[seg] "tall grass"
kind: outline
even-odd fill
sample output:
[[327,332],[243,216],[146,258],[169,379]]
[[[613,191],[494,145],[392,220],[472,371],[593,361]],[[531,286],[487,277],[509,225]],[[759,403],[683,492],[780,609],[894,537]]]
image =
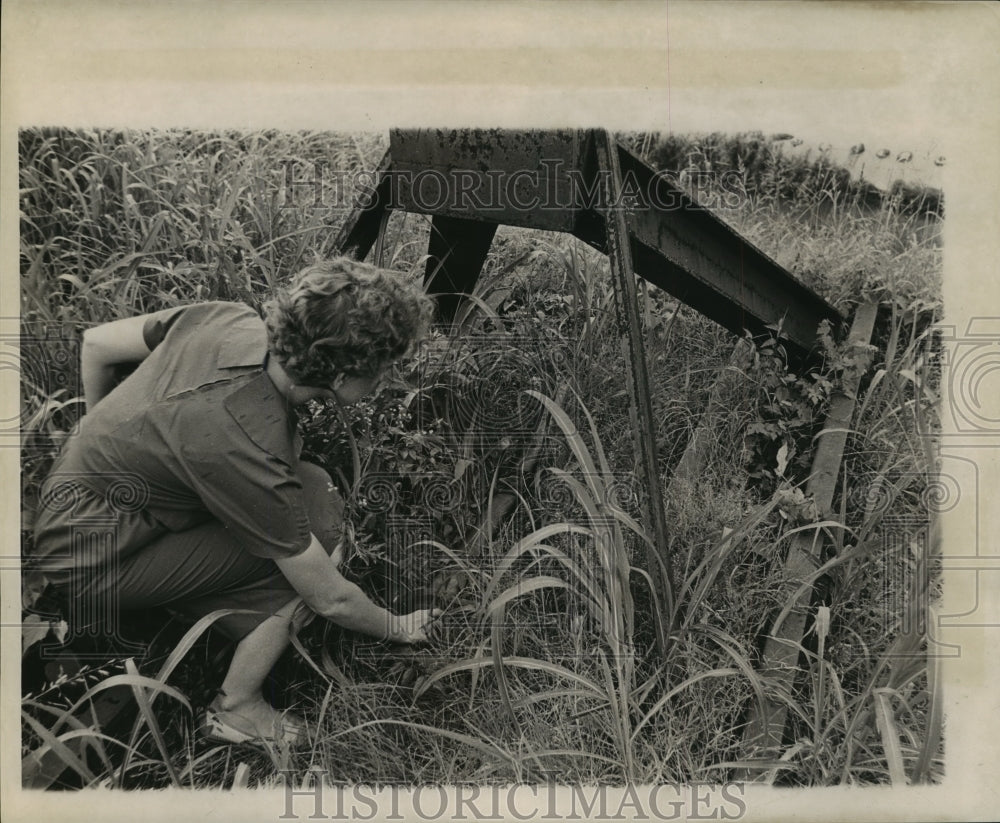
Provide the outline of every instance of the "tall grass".
[[[390,649],[317,622],[299,633],[271,684],[278,698],[306,713],[312,729],[309,749],[297,753],[207,746],[192,737],[192,719],[226,660],[205,619],[178,638],[159,664],[125,662],[60,702],[68,684],[50,684],[24,700],[25,769],[50,750],[86,785],[236,787],[273,784],[277,769],[327,768],[333,780],[378,783],[544,781],[606,783],[729,779],[754,764],[760,780],[799,785],[918,782],[941,778],[942,760],[939,678],[927,659],[927,610],[937,597],[933,513],[921,499],[936,474],[933,412],[939,365],[930,323],[938,309],[940,250],[935,239],[891,203],[861,210],[828,174],[819,185],[768,188],[748,180],[742,206],[724,217],[844,309],[874,294],[887,308],[874,362],[863,383],[835,507],[818,525],[795,495],[809,470],[810,440],[823,416],[823,392],[808,409],[776,400],[776,386],[835,384],[841,364],[833,357],[813,376],[788,374],[777,339],[755,355],[718,405],[699,476],[668,483],[736,339],[666,296],[649,289],[641,295],[669,527],[669,555],[678,588],[672,612],[657,597],[642,547],[651,539],[635,505],[640,496],[607,260],[568,238],[501,228],[459,332],[441,333],[379,393],[345,420],[326,407],[312,407],[303,420],[308,456],[328,466],[348,501],[358,540],[346,570],[375,598],[398,610],[434,603],[447,608],[443,631],[427,649]],[[275,285],[312,259],[328,255],[345,209],[316,205],[313,188],[285,188],[288,167],[302,181],[325,159],[331,168],[370,170],[380,157],[382,138],[316,134],[30,130],[21,134],[22,307],[27,329],[55,325],[72,335],[95,323],[198,299],[241,300],[258,307]],[[825,544],[795,691],[779,695],[759,670],[763,635],[789,607],[782,565],[791,536],[811,529]],[[26,510],[59,442],[80,415],[72,362],[52,362],[24,385]],[[742,732],[754,703],[778,696],[789,708],[788,746],[774,763],[747,764]],[[381,249],[385,264],[412,277],[423,267],[427,219],[394,214]],[[133,690],[138,719],[121,739],[107,735],[78,710],[113,684]],[[928,535],[925,554],[895,551],[903,520],[910,535]],[[775,425],[773,441],[753,432],[762,421]]]

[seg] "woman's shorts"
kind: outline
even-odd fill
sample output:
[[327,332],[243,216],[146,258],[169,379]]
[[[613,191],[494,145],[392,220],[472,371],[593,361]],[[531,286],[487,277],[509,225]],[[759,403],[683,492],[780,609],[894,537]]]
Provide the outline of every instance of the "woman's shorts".
[[[71,609],[77,622],[111,614],[117,616],[130,610],[163,606],[194,620],[221,609],[234,609],[242,612],[221,617],[213,624],[237,641],[298,595],[273,561],[249,554],[219,520],[211,520],[183,531],[162,533],[146,545],[118,558],[113,566],[82,568],[54,580],[61,597],[72,601]],[[302,462],[299,473],[305,490],[311,530],[329,552],[333,551],[342,533],[343,503],[323,469]],[[74,631],[86,630],[85,626],[76,625]]]

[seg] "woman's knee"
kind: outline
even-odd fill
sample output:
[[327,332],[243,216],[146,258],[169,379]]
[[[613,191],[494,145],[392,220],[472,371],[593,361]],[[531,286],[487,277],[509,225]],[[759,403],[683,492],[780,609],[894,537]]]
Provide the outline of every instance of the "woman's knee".
[[301,460],[298,467],[298,474],[304,490],[311,530],[329,552],[341,540],[344,518],[345,504],[327,472],[317,465]]
[[308,496],[316,496],[335,499],[340,501],[341,497],[327,471],[321,467],[313,463],[305,461],[300,461],[297,470],[299,478]]
[[332,481],[328,472],[317,464],[304,460],[300,460],[297,467],[297,471],[303,485],[332,486]]

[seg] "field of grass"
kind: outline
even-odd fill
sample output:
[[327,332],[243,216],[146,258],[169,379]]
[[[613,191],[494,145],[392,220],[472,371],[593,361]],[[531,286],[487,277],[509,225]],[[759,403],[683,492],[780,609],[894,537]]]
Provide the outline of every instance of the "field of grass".
[[[334,781],[386,784],[543,782],[603,784],[735,779],[747,757],[742,736],[753,706],[767,694],[789,706],[788,746],[760,779],[786,785],[873,784],[937,781],[944,766],[937,670],[926,658],[926,612],[935,603],[935,403],[939,366],[932,325],[940,310],[941,247],[926,218],[888,197],[872,208],[834,174],[788,180],[759,144],[752,163],[736,158],[742,197],[720,216],[846,312],[869,298],[885,306],[870,359],[860,364],[827,335],[822,363],[796,374],[789,370],[779,338],[761,342],[731,368],[720,398],[705,412],[712,387],[729,362],[737,338],[659,292],[640,290],[675,597],[670,605],[655,596],[645,565],[648,540],[628,409],[629,396],[607,260],[570,237],[500,227],[471,308],[455,331],[440,331],[347,421],[320,404],[302,416],[307,456],[328,468],[348,500],[356,541],[347,571],[372,597],[398,612],[433,603],[445,609],[443,633],[425,649],[395,650],[317,621],[303,629],[273,675],[273,698],[309,718],[312,744],[298,753],[207,746],[193,736],[193,712],[205,704],[224,671],[225,646],[206,625],[170,625],[156,636],[146,661],[115,659],[56,682],[25,682],[23,744],[26,765],[51,749],[70,766],[80,784],[131,787],[273,785],[279,769],[325,768]],[[240,300],[258,308],[273,288],[307,263],[332,255],[335,234],[386,145],[382,135],[27,130],[21,133],[22,453],[25,553],[39,485],[81,411],[73,343],[85,327],[198,299]],[[782,565],[792,535],[809,529],[826,542],[795,689],[779,695],[759,673],[764,635],[789,601]],[[832,515],[820,522],[801,493],[829,398],[852,368],[864,373]],[[68,717],[67,708],[112,683],[132,687],[140,709],[131,732],[112,738]],[[422,276],[430,220],[396,213],[381,248],[385,265],[414,278]],[[703,466],[691,477],[674,473],[703,412],[711,416]],[[649,138],[635,145],[684,169],[676,143]],[[318,163],[344,174],[325,192],[290,182],[316,179]],[[84,740],[89,751],[77,757],[67,741]],[[26,572],[26,605],[37,580]]]

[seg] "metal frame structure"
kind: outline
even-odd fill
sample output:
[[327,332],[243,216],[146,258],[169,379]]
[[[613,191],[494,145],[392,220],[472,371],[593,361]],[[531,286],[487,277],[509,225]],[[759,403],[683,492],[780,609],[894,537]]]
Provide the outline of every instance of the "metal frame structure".
[[609,213],[622,215],[634,272],[735,333],[761,333],[779,325],[790,346],[801,354],[813,349],[817,326],[824,319],[839,326],[846,320],[840,312],[706,208],[697,203],[666,174],[658,172],[615,141],[611,141],[618,182],[613,199],[608,199],[611,158],[600,164],[598,146],[608,137],[601,130],[565,131],[444,130],[392,130],[389,149],[376,170],[377,183],[366,202],[349,217],[335,243],[341,252],[362,260],[375,244],[386,211],[400,210],[431,215],[433,227],[425,276],[431,293],[439,294],[440,317],[450,320],[458,301],[454,295],[473,291],[498,224],[571,233],[603,252],[609,252]]
[[[570,233],[609,256],[624,350],[632,361],[629,379],[637,456],[647,487],[646,519],[652,526],[655,546],[650,549],[647,570],[658,583],[662,602],[672,614],[674,589],[666,547],[666,525],[658,471],[648,373],[641,330],[635,275],[661,288],[737,335],[760,334],[779,329],[792,356],[810,358],[821,321],[830,322],[838,334],[845,330],[845,316],[689,195],[603,131],[399,130],[391,132],[390,147],[378,169],[377,184],[368,203],[350,216],[336,242],[341,252],[363,260],[384,231],[390,210],[429,214],[433,221],[424,278],[429,292],[437,295],[439,319],[452,321],[465,294],[473,291],[499,224]],[[835,398],[820,441],[808,489],[824,512],[829,509],[854,406],[853,397],[842,395]],[[767,638],[763,672],[778,689],[789,689],[795,676],[812,588],[799,590],[792,610]],[[781,745],[786,716],[781,702],[770,699],[752,712],[745,736],[748,758],[773,759]],[[793,545],[785,568],[795,587],[816,567],[807,535]],[[864,346],[871,337],[877,307],[870,303],[857,312],[849,342]],[[694,452],[684,460],[698,462]]]

